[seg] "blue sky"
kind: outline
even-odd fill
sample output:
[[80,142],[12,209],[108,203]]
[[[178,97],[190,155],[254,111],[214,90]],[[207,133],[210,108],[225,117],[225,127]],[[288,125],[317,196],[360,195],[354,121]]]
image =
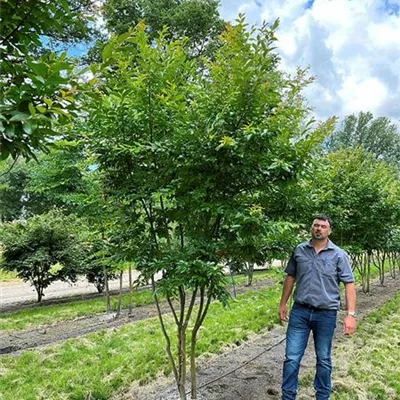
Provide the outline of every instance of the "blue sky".
[[323,119],[333,115],[340,117],[361,111],[370,111],[376,116],[388,116],[400,126],[400,0],[222,0],[220,9],[222,17],[228,20],[234,20],[239,13],[245,13],[249,24],[260,24],[264,21],[271,22],[280,17],[280,26],[277,32],[279,53],[281,57],[281,68],[292,73],[298,67],[309,67],[311,75],[317,77],[316,81],[306,90],[305,94],[317,117]]

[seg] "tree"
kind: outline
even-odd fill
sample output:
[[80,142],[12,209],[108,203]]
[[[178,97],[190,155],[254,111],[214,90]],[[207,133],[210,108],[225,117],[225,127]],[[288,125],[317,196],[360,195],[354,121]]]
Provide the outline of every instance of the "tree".
[[[158,36],[158,32],[163,30],[164,26],[169,26],[168,37],[170,41],[185,37],[188,38],[188,45],[193,56],[197,56],[211,53],[216,44],[218,36],[222,31],[226,23],[220,18],[218,10],[219,1],[215,0],[106,0],[102,8],[102,14],[107,30],[112,34],[122,34],[135,27],[140,21],[145,20],[148,32],[148,41],[154,41]],[[107,41],[107,37],[99,40],[89,52],[89,60],[95,60],[99,61],[101,52]]]
[[374,118],[372,112],[360,112],[358,116],[352,115],[345,117],[339,130],[335,131],[327,140],[327,147],[330,152],[334,152],[341,149],[361,147],[367,151],[375,155],[377,159],[395,163],[400,167],[400,134],[396,125],[388,117],[382,117]]
[[25,193],[25,189],[28,179],[28,174],[25,162],[21,162],[19,161],[15,163],[8,160],[0,165],[0,222],[10,221],[21,217],[23,210],[23,204]]
[[[177,357],[171,347],[171,338],[165,327],[164,318],[159,311],[160,324],[167,343],[166,349],[181,399],[185,399],[186,357],[186,340],[190,331],[191,398],[196,399],[195,359],[197,335],[213,298],[226,303],[227,295],[221,263],[230,243],[238,212],[244,215],[259,204],[258,193],[274,193],[282,181],[295,180],[304,167],[314,143],[322,141],[329,132],[331,121],[313,130],[306,120],[309,110],[304,106],[300,92],[309,81],[302,70],[293,78],[283,75],[278,68],[278,57],[273,51],[275,24],[271,27],[265,26],[257,32],[247,31],[242,18],[235,27],[229,27],[222,35],[213,59],[192,59],[185,40],[169,41],[166,29],[150,45],[146,27],[142,22],[135,30],[113,38],[103,51],[103,63],[93,70],[95,74],[91,99],[86,101],[91,132],[90,141],[98,157],[99,168],[105,175],[107,194],[123,212],[131,212],[137,217],[129,219],[132,230],[137,229],[136,245],[129,257],[135,261],[144,278],[152,281],[154,298],[159,308],[158,297],[162,292],[168,301],[177,329]],[[157,282],[153,277],[157,272],[163,275]]]
[[[333,221],[333,228],[332,239],[348,250],[353,260],[353,265],[359,269],[363,279],[363,290],[369,292],[369,273],[374,255],[383,254],[391,241],[392,233],[400,222],[400,185],[397,167],[375,159],[373,155],[360,148],[357,149],[348,149],[329,154],[321,160],[320,167],[313,173],[313,182],[309,185],[314,188],[313,195],[316,200],[316,211],[330,215]],[[384,260],[375,264],[379,269],[382,281],[384,274]]]
[[68,123],[76,108],[76,100],[79,74],[75,69],[75,62],[67,57],[65,52],[59,55],[48,50],[48,47],[89,39],[91,35],[91,29],[88,24],[88,14],[91,10],[91,0],[62,0],[55,2],[43,0],[1,0],[1,8],[0,69],[1,73],[0,86],[0,143],[1,161],[10,156],[15,159],[20,156],[27,158],[35,158],[35,150],[46,150],[48,142],[56,135],[61,135],[56,129],[57,123],[61,125]]
[[71,141],[60,140],[52,144],[51,151],[47,154],[38,154],[37,158],[37,162],[28,162],[27,167],[28,179],[24,189],[25,193],[25,200],[24,204],[27,215],[39,214],[46,212],[55,207],[61,209],[66,213],[73,213],[80,216],[84,216],[85,212],[85,205],[86,197],[90,191],[96,189],[89,180],[89,161],[85,158],[83,146],[77,142]]
[[82,145],[76,142],[62,140],[52,143],[51,150],[48,154],[36,153],[36,161],[26,161],[20,158],[14,162],[8,160],[4,162],[1,168],[6,170],[4,174],[0,173],[0,218],[4,221],[8,221],[47,212],[55,207],[62,209],[66,213],[72,213],[84,217],[87,210],[86,204],[89,193],[98,189],[91,181],[90,161],[84,157]]
[[85,258],[85,253],[75,233],[75,228],[72,221],[54,209],[48,213],[22,221],[17,221],[1,224],[0,231],[2,254],[1,265],[3,269],[16,272],[19,278],[30,283],[35,287],[38,297],[38,303],[42,300],[44,290],[53,282],[57,280],[68,281],[74,281],[82,269],[82,262]]

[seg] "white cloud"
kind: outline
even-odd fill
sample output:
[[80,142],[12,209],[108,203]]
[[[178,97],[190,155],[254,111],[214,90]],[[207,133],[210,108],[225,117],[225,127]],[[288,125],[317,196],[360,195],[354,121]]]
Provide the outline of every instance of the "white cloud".
[[222,0],[221,13],[224,18],[233,20],[238,12],[246,12],[248,22],[260,24],[264,20],[271,22],[279,17],[281,22],[277,35],[279,40],[278,47],[282,60],[282,67],[290,72],[298,66],[305,67],[310,66],[310,73],[318,79],[306,92],[310,105],[314,106],[317,117],[325,118],[331,115],[342,117],[350,113],[361,111],[372,111],[376,116],[385,115],[396,120],[400,120],[400,0],[284,0],[262,0],[256,1]]

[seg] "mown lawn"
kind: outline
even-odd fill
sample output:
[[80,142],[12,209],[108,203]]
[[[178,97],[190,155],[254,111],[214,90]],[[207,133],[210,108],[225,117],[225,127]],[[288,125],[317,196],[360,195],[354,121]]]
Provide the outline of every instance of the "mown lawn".
[[[108,399],[113,392],[125,389],[135,380],[143,383],[153,379],[159,371],[169,375],[170,369],[165,350],[165,344],[156,317],[148,320],[126,325],[119,329],[105,330],[77,339],[68,340],[60,344],[33,351],[25,351],[17,356],[0,356],[0,390],[2,400],[77,399],[93,398],[97,400]],[[277,284],[267,289],[247,293],[240,296],[225,309],[218,303],[213,303],[202,327],[199,333],[197,352],[203,354],[218,352],[223,346],[244,340],[252,333],[257,333],[264,329],[268,329],[278,322],[277,309],[282,285]],[[171,333],[175,328],[169,318],[168,329]]]

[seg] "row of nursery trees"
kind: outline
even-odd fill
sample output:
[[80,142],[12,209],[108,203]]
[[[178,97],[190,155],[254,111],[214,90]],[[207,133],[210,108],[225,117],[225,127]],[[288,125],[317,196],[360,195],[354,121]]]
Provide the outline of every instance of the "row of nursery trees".
[[93,13],[91,1],[63,0],[49,5],[43,0],[28,0],[37,6],[26,10],[21,3],[11,0],[2,3],[1,112],[0,219],[1,265],[35,285],[40,302],[45,288],[54,280],[74,280],[83,273],[102,290],[110,277],[121,276],[124,269],[137,268],[142,282],[151,283],[158,310],[160,295],[166,298],[177,327],[177,347],[174,351],[160,311],[159,319],[167,344],[166,348],[181,400],[186,398],[187,341],[190,341],[191,398],[196,399],[195,353],[197,334],[214,298],[226,304],[229,298],[222,266],[228,263],[236,268],[249,270],[272,259],[286,260],[297,243],[307,236],[313,213],[327,213],[334,221],[332,239],[348,250],[354,266],[362,276],[364,291],[369,290],[371,268],[379,268],[382,284],[386,264],[394,278],[400,267],[400,145],[398,129],[387,117],[374,118],[369,112],[348,116],[335,131],[335,117],[316,124],[301,92],[312,80],[303,69],[291,77],[279,70],[279,56],[275,49],[277,23],[250,30],[241,16],[234,24],[227,24],[219,18],[216,1],[158,1],[160,7],[150,7],[150,1],[105,0],[102,13],[112,37],[99,37],[86,58],[87,70],[76,68],[72,59],[43,47],[43,37],[56,44],[90,38],[88,18]]

